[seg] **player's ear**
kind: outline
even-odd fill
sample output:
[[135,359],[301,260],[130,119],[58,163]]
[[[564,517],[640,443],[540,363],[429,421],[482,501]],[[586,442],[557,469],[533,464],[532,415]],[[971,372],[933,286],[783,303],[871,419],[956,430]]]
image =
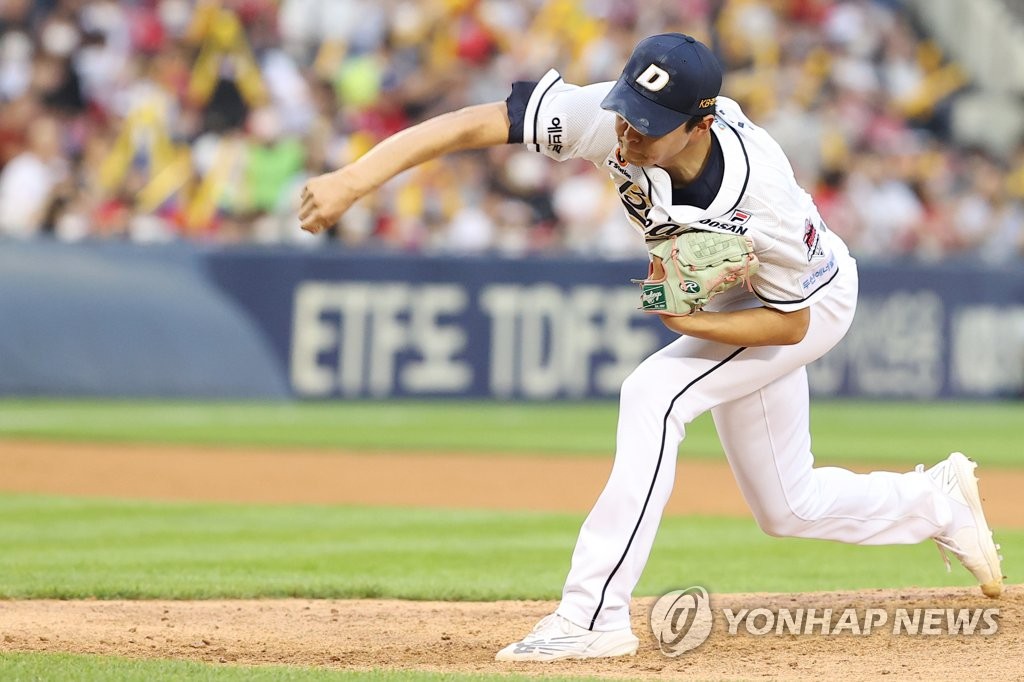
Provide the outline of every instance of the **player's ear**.
[[699,136],[708,133],[714,120],[714,115],[708,114],[702,117],[693,116],[684,124],[686,133],[690,136]]
[[708,114],[703,117],[700,121],[695,128],[699,130],[703,133],[709,131],[714,121],[714,115]]

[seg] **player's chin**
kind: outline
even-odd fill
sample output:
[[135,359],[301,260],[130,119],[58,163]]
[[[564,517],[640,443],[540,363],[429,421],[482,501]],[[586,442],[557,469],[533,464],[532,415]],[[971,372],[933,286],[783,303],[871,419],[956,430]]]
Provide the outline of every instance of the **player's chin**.
[[625,149],[620,146],[620,155],[625,162],[634,165],[643,165],[647,162],[647,157],[630,149]]

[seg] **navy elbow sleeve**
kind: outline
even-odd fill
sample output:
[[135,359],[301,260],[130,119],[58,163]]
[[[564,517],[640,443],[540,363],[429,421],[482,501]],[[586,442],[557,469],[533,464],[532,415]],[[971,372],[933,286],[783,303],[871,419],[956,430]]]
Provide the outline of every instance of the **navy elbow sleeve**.
[[524,137],[525,111],[538,82],[518,81],[513,83],[511,92],[505,101],[510,124],[508,138],[508,144],[523,143]]

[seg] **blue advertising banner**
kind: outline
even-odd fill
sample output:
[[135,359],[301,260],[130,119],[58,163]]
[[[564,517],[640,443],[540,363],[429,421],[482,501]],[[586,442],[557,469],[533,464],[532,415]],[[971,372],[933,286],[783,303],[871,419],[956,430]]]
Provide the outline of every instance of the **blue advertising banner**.
[[644,263],[587,263],[577,260],[513,261],[393,256],[359,257],[299,254],[285,255],[254,252],[210,257],[210,276],[261,322],[287,371],[295,394],[303,397],[474,396],[535,399],[578,398],[616,395],[623,377],[667,339],[657,321],[637,311],[637,291],[628,278],[647,268]]
[[[498,260],[483,258],[427,258],[411,256],[233,251],[209,255],[210,277],[248,311],[267,334],[297,396],[313,398],[480,397],[536,400],[616,396],[621,381],[642,359],[674,338],[658,321],[637,311],[637,290],[628,280],[646,271],[646,263],[586,261],[575,259]],[[965,267],[954,278],[950,267],[896,264],[861,266],[861,298],[855,324],[839,347],[809,369],[812,391],[819,396],[930,399],[934,398],[1016,396],[1024,395],[1024,274],[1014,269]]]
[[[459,258],[257,247],[139,246],[128,244],[68,245],[42,242],[0,244],[0,395],[152,396],[340,399],[441,397],[546,400],[616,397],[621,382],[638,363],[675,337],[657,319],[638,311],[638,289],[628,282],[646,271],[646,262],[607,262],[565,258],[508,260],[486,257]],[[808,369],[813,394],[820,396],[911,399],[1024,397],[1024,269],[975,265],[873,264],[860,267],[861,295],[855,323],[842,343]]]
[[216,288],[203,275],[202,255],[192,246],[148,248],[129,244],[107,243],[0,242],[0,396],[165,397],[188,398],[286,398],[291,395],[283,365],[275,358],[259,326],[229,297]]

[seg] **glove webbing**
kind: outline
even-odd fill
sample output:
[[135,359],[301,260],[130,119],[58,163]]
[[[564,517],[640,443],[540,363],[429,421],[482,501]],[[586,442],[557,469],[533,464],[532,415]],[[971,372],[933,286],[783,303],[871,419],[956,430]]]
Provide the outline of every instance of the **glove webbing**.
[[[739,277],[739,273],[735,271],[724,274],[710,282],[707,287],[709,291],[712,291],[724,282],[734,282]],[[677,254],[680,252],[674,240],[673,247],[670,253],[670,259],[675,269],[680,284],[684,281],[683,274]],[[750,281],[749,272],[749,268],[751,260],[750,254],[744,254],[744,261],[742,279],[749,293],[753,293],[752,285]],[[697,269],[696,266],[690,265],[689,270],[694,273]]]

